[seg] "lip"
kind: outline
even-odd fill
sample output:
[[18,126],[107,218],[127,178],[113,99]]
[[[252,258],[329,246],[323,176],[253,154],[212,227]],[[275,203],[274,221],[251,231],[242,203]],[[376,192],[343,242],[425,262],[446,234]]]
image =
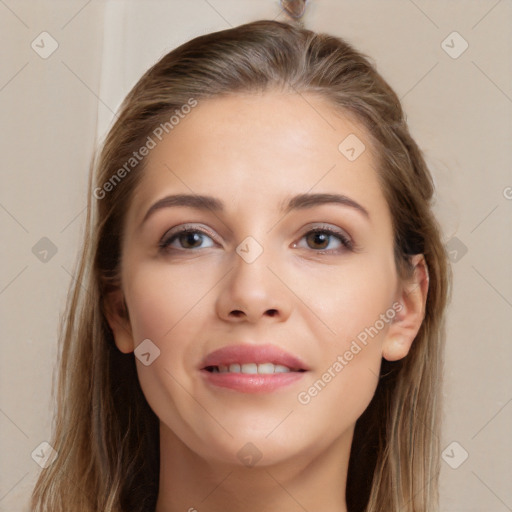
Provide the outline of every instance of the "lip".
[[253,345],[242,344],[223,347],[208,354],[201,364],[200,370],[210,366],[228,365],[237,363],[242,364],[254,363],[258,364],[267,363],[271,363],[275,365],[283,365],[296,370],[309,370],[306,364],[299,358],[273,345]]
[[[226,388],[243,393],[268,393],[290,385],[303,378],[309,368],[300,358],[272,345],[235,345],[223,347],[208,354],[199,367],[200,373],[207,383],[216,387]],[[286,366],[295,371],[283,373],[265,374],[219,373],[211,372],[205,369],[211,366],[228,365],[236,363],[242,364],[253,363],[259,364],[266,363]]]

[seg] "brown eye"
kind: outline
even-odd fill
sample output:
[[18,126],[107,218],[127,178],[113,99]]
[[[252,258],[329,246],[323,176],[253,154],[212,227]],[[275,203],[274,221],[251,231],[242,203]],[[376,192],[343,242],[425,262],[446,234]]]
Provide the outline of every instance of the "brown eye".
[[307,242],[309,246],[314,249],[326,249],[329,244],[331,235],[327,233],[323,232],[312,232],[306,236]]
[[213,247],[215,244],[211,236],[202,230],[189,228],[183,228],[178,231],[174,230],[164,236],[159,244],[160,250],[189,250]]
[[195,248],[201,245],[203,238],[203,234],[196,232],[186,232],[186,233],[179,234],[177,238],[183,248]]
[[[302,238],[305,242],[305,247],[303,244],[302,246],[316,251],[320,253],[327,252],[332,253],[337,252],[341,252],[344,250],[353,250],[353,243],[349,237],[342,232],[329,228],[322,227],[314,229],[306,233]],[[301,244],[295,244],[294,247],[299,247]]]

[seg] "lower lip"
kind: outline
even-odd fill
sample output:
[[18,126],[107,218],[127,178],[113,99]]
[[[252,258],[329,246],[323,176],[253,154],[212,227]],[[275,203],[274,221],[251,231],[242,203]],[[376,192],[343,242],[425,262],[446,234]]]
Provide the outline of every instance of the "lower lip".
[[213,373],[206,370],[201,370],[202,375],[207,382],[214,386],[231,389],[243,393],[260,393],[271,392],[290,385],[296,382],[302,378],[306,372],[289,372],[274,374],[258,374],[226,373]]

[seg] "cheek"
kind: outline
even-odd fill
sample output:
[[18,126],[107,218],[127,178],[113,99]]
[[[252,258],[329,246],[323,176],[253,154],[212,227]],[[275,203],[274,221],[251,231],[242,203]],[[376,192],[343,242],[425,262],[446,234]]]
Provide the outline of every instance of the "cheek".
[[126,294],[135,346],[145,339],[151,340],[159,350],[158,358],[149,366],[145,366],[136,359],[139,380],[150,404],[155,401],[174,402],[173,398],[180,397],[184,388],[191,389],[193,385],[193,375],[196,370],[195,366],[202,356],[205,329],[204,324],[213,318],[211,294],[218,278],[212,271],[208,272],[204,269],[198,271],[197,266],[192,265],[174,266],[164,262],[138,262],[133,272],[126,276]]
[[389,326],[389,318],[387,322],[380,320],[387,312],[389,317],[393,317],[394,313],[392,306],[396,290],[397,279],[392,258],[380,254],[376,256],[369,254],[349,256],[344,264],[328,268],[312,267],[306,271],[296,271],[296,275],[288,278],[294,283],[296,294],[303,300],[301,316],[308,319],[308,328],[317,334],[317,338],[324,341],[327,349],[334,346],[338,349],[343,349],[346,343],[360,335],[364,339],[364,332],[376,324],[379,334],[371,337],[382,337]]
[[[308,308],[302,307],[301,317],[308,319],[307,329],[314,333],[321,353],[315,371],[298,396],[298,402],[316,417],[339,427],[340,423],[354,422],[368,405],[376,389],[382,357],[381,352],[382,342],[396,314],[393,303],[396,281],[393,259],[382,257],[354,259],[344,267],[338,267],[321,278],[317,276],[302,285],[298,294],[308,298],[303,301],[314,309],[315,315],[308,313]],[[332,408],[332,404],[339,404],[339,407]]]
[[130,313],[130,319],[136,343],[146,338],[154,339],[156,343],[163,342],[172,335],[177,326],[186,325],[190,318],[195,316],[203,298],[212,287],[214,282],[205,277],[205,273],[194,271],[192,275],[201,275],[200,279],[191,280],[191,273],[184,269],[164,264],[149,264],[139,263],[135,272],[128,276],[126,280],[126,290],[127,302]]
[[[200,340],[204,321],[211,313],[206,309],[212,307],[207,294],[215,283],[215,278],[190,280],[193,275],[205,276],[204,272],[193,271],[191,266],[185,271],[171,265],[139,262],[135,271],[126,276],[125,290],[130,314],[130,320],[136,345],[145,339],[149,339],[158,347],[159,355],[148,367],[136,358],[136,364],[139,382],[148,403],[158,417],[184,440],[190,443],[194,442],[194,430],[189,423],[201,413],[198,409],[197,401],[190,398],[196,395],[194,387],[194,364],[200,359],[201,345],[195,341]],[[218,437],[223,432],[214,432]]]
[[[311,299],[317,308],[316,312],[323,322],[312,319],[307,327],[315,334],[319,356],[313,375],[304,383],[297,396],[299,411],[305,419],[315,417],[314,423],[325,432],[338,433],[347,429],[354,424],[370,403],[378,384],[382,355],[382,343],[394,316],[392,288],[389,279],[383,279],[384,283],[375,282],[380,272],[367,272],[368,279],[360,279],[353,273],[342,279],[332,280],[319,289],[318,297]],[[322,295],[328,296],[330,299],[321,300]],[[330,434],[322,441],[327,443]]]

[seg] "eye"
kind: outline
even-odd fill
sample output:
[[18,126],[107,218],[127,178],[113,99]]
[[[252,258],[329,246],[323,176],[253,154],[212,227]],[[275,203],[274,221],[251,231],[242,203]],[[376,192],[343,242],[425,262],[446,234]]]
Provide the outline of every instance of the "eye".
[[[319,253],[328,252],[338,252],[343,249],[353,250],[353,243],[347,235],[340,231],[329,227],[318,227],[309,231],[302,237],[301,241],[304,239],[306,243],[306,248],[312,249]],[[294,244],[294,247],[300,247],[300,241],[299,244]]]
[[162,250],[169,250],[173,249],[178,250],[190,250],[207,248],[215,245],[211,235],[206,230],[195,227],[180,226],[179,228],[173,229],[166,233],[159,243],[159,248]]

